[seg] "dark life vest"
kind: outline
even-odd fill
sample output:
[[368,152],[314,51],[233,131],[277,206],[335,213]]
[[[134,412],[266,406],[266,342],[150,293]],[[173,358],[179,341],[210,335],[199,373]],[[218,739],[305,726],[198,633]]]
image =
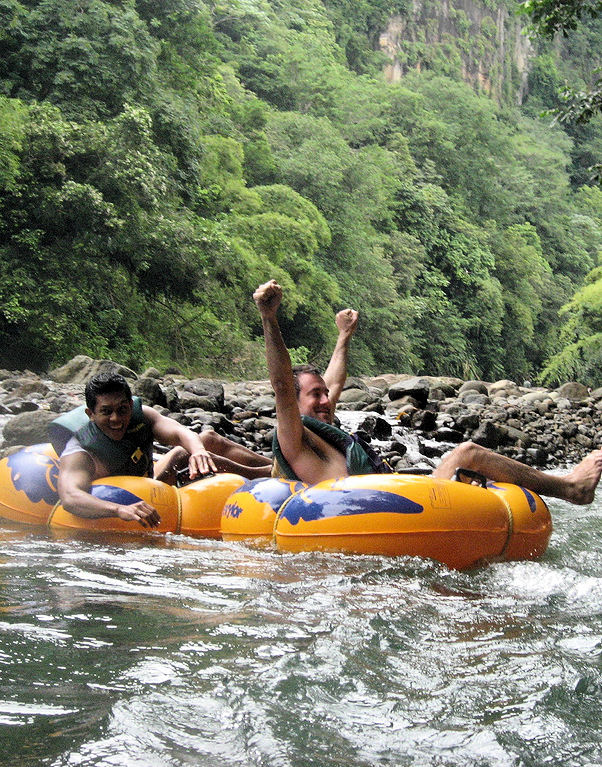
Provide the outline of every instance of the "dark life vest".
[[[345,455],[348,474],[353,475],[380,473],[390,473],[391,469],[366,442],[354,434],[350,434],[332,425],[307,416],[300,416],[304,426]],[[282,454],[275,429],[274,434],[272,448],[279,472],[272,476],[281,476],[287,479],[300,481],[298,476],[294,472]]]
[[49,436],[56,453],[60,456],[70,438],[75,436],[84,450],[94,454],[107,469],[110,475],[153,476],[153,463],[152,459],[153,443],[152,427],[144,418],[140,397],[133,397],[133,405],[132,416],[125,434],[121,440],[113,440],[102,432],[100,428],[89,419],[85,411],[84,405],[60,416],[49,424]]

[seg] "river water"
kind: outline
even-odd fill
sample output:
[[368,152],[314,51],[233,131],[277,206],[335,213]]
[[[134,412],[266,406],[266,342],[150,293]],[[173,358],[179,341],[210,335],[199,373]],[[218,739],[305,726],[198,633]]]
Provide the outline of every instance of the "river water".
[[180,537],[56,537],[49,532],[0,525],[0,765],[184,767],[188,766],[351,767],[421,765],[601,765],[600,706],[602,683],[602,557],[600,543],[601,498],[587,508],[551,503],[555,529],[548,552],[540,562],[494,564],[461,574],[425,560],[327,554],[285,555],[244,545]]

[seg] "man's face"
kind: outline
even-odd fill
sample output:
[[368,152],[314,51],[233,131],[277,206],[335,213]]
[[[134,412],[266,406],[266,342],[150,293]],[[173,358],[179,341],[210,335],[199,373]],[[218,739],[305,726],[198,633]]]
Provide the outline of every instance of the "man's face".
[[331,408],[328,396],[329,391],[322,377],[312,373],[301,373],[298,377],[300,389],[298,396],[298,404],[301,415],[306,415],[327,423],[331,423]]
[[91,421],[95,423],[103,433],[112,439],[118,441],[122,439],[126,431],[132,416],[132,402],[123,392],[118,392],[98,395],[94,410],[86,409],[86,412]]

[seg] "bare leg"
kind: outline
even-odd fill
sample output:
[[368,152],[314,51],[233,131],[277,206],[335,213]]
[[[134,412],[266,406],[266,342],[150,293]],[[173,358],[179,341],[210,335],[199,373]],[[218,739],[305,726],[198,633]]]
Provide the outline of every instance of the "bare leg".
[[[271,470],[272,462],[263,456],[255,454],[243,447],[231,442],[216,434],[219,439],[231,445],[242,448],[239,452],[231,450],[232,454],[245,459],[247,453],[255,459],[256,465],[241,463],[217,453],[213,453],[205,442],[204,447],[209,451],[218,471],[238,474],[248,479],[267,478],[271,476]],[[176,447],[160,457],[154,467],[154,478],[169,484],[176,484],[176,472],[187,467],[189,455],[183,447]],[[213,439],[212,445],[217,447],[218,441]],[[203,432],[204,435],[215,432]]]
[[271,467],[272,461],[264,456],[258,454],[241,445],[223,437],[213,430],[205,430],[199,435],[204,447],[210,452],[216,455],[228,459],[234,463],[248,466],[249,467]]
[[474,443],[467,442],[460,445],[445,456],[433,474],[434,477],[451,479],[458,467],[474,470],[492,480],[516,484],[542,495],[560,498],[579,505],[591,503],[602,472],[602,450],[595,450],[567,475],[561,477],[548,474],[496,453]]
[[175,447],[159,458],[154,465],[154,478],[164,482],[168,484],[175,485],[176,481],[176,472],[184,468],[188,465],[188,460],[189,454],[183,447]]

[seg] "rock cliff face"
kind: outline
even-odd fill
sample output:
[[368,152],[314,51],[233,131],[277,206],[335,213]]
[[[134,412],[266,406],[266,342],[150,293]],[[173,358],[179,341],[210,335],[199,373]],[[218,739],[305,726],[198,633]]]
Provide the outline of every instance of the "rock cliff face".
[[521,104],[526,94],[529,60],[533,52],[532,44],[524,32],[522,19],[514,15],[505,5],[488,0],[481,2],[470,0],[413,0],[406,14],[392,16],[379,39],[380,50],[391,60],[385,67],[385,76],[389,82],[399,81],[409,70],[434,67],[456,73],[477,90],[485,92],[500,101],[512,101]]

